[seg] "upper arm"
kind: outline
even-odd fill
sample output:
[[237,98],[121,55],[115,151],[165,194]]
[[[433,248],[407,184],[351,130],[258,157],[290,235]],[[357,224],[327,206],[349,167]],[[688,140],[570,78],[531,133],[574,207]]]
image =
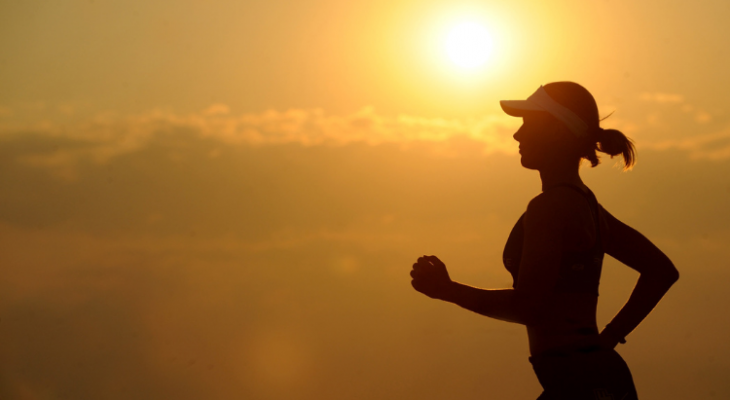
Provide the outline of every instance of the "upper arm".
[[607,225],[608,235],[604,250],[611,256],[642,274],[661,276],[671,280],[677,280],[679,276],[678,272],[669,258],[648,239],[636,230],[625,224],[616,218],[607,211],[601,207],[601,211],[604,216]]

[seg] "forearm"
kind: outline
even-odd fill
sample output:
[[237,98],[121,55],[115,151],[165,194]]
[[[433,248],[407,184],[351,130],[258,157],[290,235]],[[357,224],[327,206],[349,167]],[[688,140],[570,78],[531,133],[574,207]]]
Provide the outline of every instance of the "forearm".
[[453,282],[448,289],[441,300],[451,302],[471,311],[493,318],[509,322],[517,323],[526,325],[530,318],[530,313],[525,308],[521,306],[518,296],[514,289],[482,289],[463,284],[457,282]]
[[614,337],[619,338],[624,338],[638,326],[654,308],[676,280],[675,278],[657,277],[649,276],[642,274],[639,278],[637,283],[628,301],[621,309],[607,326],[605,332]]

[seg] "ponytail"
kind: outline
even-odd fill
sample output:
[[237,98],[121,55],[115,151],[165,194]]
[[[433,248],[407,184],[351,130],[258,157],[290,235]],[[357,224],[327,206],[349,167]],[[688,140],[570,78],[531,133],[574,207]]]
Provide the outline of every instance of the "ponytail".
[[634,144],[632,140],[619,131],[614,129],[608,129],[598,128],[597,140],[598,144],[597,150],[609,154],[612,158],[620,154],[623,157],[624,171],[631,169],[635,163],[636,159],[636,152]]

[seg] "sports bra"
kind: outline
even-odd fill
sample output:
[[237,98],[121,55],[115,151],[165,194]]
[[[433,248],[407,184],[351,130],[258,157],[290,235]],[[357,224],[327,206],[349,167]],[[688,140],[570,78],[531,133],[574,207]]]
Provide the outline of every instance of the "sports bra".
[[[594,194],[589,189],[587,193],[577,186],[570,184],[560,184],[550,188],[565,186],[577,191],[589,202],[596,229],[596,241],[592,248],[582,251],[562,252],[558,279],[554,291],[561,293],[590,293],[598,296],[598,288],[604,254],[601,237],[598,213],[598,203]],[[513,277],[513,288],[516,286],[521,259],[524,233],[523,220],[525,215],[524,212],[511,231],[503,252],[503,264]]]

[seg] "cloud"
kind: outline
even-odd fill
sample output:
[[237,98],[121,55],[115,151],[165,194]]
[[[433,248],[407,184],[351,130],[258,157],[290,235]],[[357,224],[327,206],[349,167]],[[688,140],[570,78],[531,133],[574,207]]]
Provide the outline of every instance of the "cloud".
[[661,104],[675,104],[684,102],[684,96],[679,94],[663,93],[659,92],[651,93],[645,92],[640,95],[640,99],[644,101],[653,102]]
[[[0,141],[11,141],[20,137],[34,137],[40,142],[56,141],[56,146],[30,146],[13,155],[14,159],[26,165],[49,170],[58,177],[68,181],[76,180],[79,163],[106,164],[113,158],[143,150],[160,141],[181,141],[186,135],[230,146],[269,146],[294,144],[304,146],[342,146],[356,143],[372,145],[391,143],[407,147],[417,143],[426,143],[444,154],[450,154],[455,140],[465,139],[484,154],[502,153],[514,155],[516,148],[512,135],[522,121],[502,114],[486,115],[468,118],[443,118],[408,115],[382,115],[372,107],[365,107],[353,113],[342,115],[328,114],[321,109],[268,110],[260,113],[233,114],[227,104],[215,103],[198,112],[183,114],[161,109],[134,115],[106,113],[89,118],[49,122],[53,119],[36,118],[36,122],[17,122],[10,112],[0,123]],[[628,113],[629,109],[647,109],[641,103],[626,107],[623,116],[611,118],[607,123],[624,131],[637,141],[639,147],[658,149],[681,149],[689,152],[691,157],[718,160],[730,158],[730,144],[726,139],[728,132],[723,120],[684,102],[683,95],[666,93],[643,93],[638,98],[644,103],[662,104],[658,110],[650,106],[648,118]],[[209,155],[214,158],[221,151],[213,149]],[[693,132],[694,136],[688,137],[686,132]]]
[[49,149],[31,149],[17,156],[18,160],[28,165],[50,169],[59,177],[69,180],[75,179],[75,168],[82,162],[105,164],[112,158],[144,149],[156,140],[187,134],[229,145],[263,146],[293,144],[305,146],[339,146],[355,143],[374,145],[389,143],[407,144],[417,142],[443,143],[458,137],[470,139],[481,145],[485,153],[503,152],[514,153],[516,149],[512,135],[521,121],[504,115],[489,115],[477,118],[450,119],[440,118],[427,118],[407,115],[387,116],[379,114],[370,106],[348,115],[329,115],[320,109],[292,109],[285,111],[270,110],[260,113],[232,115],[226,104],[213,104],[201,112],[182,115],[167,111],[157,110],[138,115],[122,116],[114,114],[102,114],[81,122],[52,123],[47,121],[31,123],[5,123],[0,126],[0,140],[10,140],[22,136],[31,136],[62,141],[64,145]]
[[488,147],[487,151],[511,151],[513,141],[511,136],[520,124],[520,120],[504,115],[488,115],[476,118],[428,118],[408,115],[386,116],[379,114],[370,106],[348,115],[329,115],[320,109],[292,109],[284,111],[270,110],[260,113],[230,115],[230,108],[223,104],[213,104],[201,112],[184,115],[158,110],[138,115],[120,116],[113,114],[102,114],[84,122],[71,124],[53,124],[46,122],[21,125],[3,124],[0,128],[0,134],[8,136],[21,131],[55,137],[62,137],[87,143],[97,149],[96,156],[100,161],[117,154],[136,150],[155,136],[168,134],[173,131],[185,130],[229,144],[268,145],[297,143],[306,146],[322,145],[337,146],[358,142],[375,145],[383,143],[400,143],[416,141],[442,142],[457,136],[464,136],[484,144]]
[[661,150],[676,149],[688,152],[691,159],[704,159],[717,161],[730,159],[730,127],[722,131],[714,133],[694,136],[686,139],[661,141],[652,144],[648,146],[656,150]]
[[[680,109],[670,109],[673,113],[682,114],[676,112],[680,110],[684,113],[692,113],[694,122],[698,124],[706,124],[712,121],[713,115],[686,102],[684,96],[677,94],[657,92],[651,93],[645,92],[639,95],[639,99],[645,102],[667,106],[678,106]],[[647,115],[646,120],[651,125],[661,125],[662,122],[666,122],[661,119],[661,111],[667,111],[663,109],[658,109]]]
[[229,113],[230,113],[230,109],[227,105],[219,103],[216,103],[211,105],[203,111],[203,114],[212,116],[213,115],[225,115]]
[[461,119],[427,118],[406,115],[390,116],[379,115],[372,107],[366,107],[356,112],[345,116],[328,115],[320,109],[295,109],[284,111],[271,110],[258,114],[246,114],[235,117],[223,118],[202,118],[198,116],[180,117],[170,118],[177,124],[194,126],[202,135],[219,139],[225,143],[263,145],[296,143],[305,146],[323,145],[328,146],[338,146],[357,142],[375,145],[385,143],[407,143],[417,141],[442,142],[457,136],[464,136],[484,144],[487,152],[500,151],[510,151],[514,147],[511,135],[519,124],[518,120],[505,116],[487,116],[479,118]]
[[691,159],[722,160],[730,159],[730,141],[727,136],[730,132],[730,115],[723,108],[715,108],[709,112],[702,107],[688,103],[683,95],[674,93],[660,92],[645,92],[635,97],[633,101],[623,104],[620,109],[610,107],[617,113],[603,123],[604,127],[617,128],[633,139],[639,149],[668,150],[680,150],[686,152]]

